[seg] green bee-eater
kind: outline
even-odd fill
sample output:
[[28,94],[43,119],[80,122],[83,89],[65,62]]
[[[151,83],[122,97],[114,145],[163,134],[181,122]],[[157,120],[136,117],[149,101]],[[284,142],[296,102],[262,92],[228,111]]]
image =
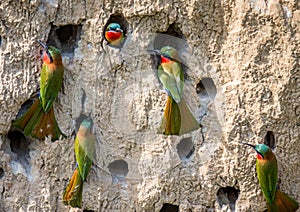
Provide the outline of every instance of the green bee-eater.
[[38,42],[43,48],[43,64],[41,73],[40,78],[40,95],[36,99],[32,106],[19,118],[12,123],[17,128],[23,131],[26,136],[30,136],[35,137],[39,139],[43,139],[47,136],[51,134],[52,136],[52,140],[57,140],[62,134],[54,115],[53,104],[61,88],[63,79],[64,71],[64,67],[62,63],[62,59],[60,51],[56,48],[52,46],[47,47],[47,45],[39,41]]
[[277,189],[278,170],[276,156],[268,146],[264,144],[259,144],[255,146],[247,143],[242,143],[252,147],[257,152],[256,167],[257,174],[260,186],[263,194],[267,202],[268,212],[295,212],[299,207],[299,203],[295,200],[289,197],[289,196]]
[[76,207],[81,208],[82,197],[83,183],[86,179],[92,164],[94,156],[95,141],[96,141],[95,137],[92,132],[92,119],[85,119],[81,124],[76,136],[75,143],[75,153],[76,157],[77,167],[63,195],[63,202],[67,205],[71,205],[72,207]]
[[160,81],[163,85],[168,94],[166,105],[160,128],[158,129],[158,133],[169,135],[179,135],[183,134],[188,133],[199,128],[199,124],[190,111],[183,97],[184,79],[184,74],[182,69],[182,65],[180,62],[178,53],[175,48],[169,46],[165,46],[160,50],[152,50],[160,56],[161,60],[160,64],[158,68],[158,77]]
[[118,23],[112,23],[108,25],[105,31],[105,38],[108,43],[109,46],[120,48],[122,46],[124,39],[124,33],[121,27]]

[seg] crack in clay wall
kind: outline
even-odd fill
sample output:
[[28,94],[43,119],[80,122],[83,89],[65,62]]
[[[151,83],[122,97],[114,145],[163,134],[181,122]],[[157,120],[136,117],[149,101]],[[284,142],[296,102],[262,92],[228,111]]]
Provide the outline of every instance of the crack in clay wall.
[[[154,1],[150,0],[136,1],[4,1],[0,5],[0,211],[80,211],[63,205],[62,198],[63,192],[76,166],[74,151],[74,137],[82,120],[91,113],[94,124],[94,133],[97,138],[95,159],[83,191],[83,211],[264,211],[266,205],[257,181],[255,170],[255,154],[237,143],[244,141],[251,143],[264,142],[272,146],[279,162],[279,188],[300,202],[299,152],[300,148],[300,114],[299,30],[300,17],[299,4],[295,1],[239,1],[214,0],[208,1]],[[10,125],[20,111],[24,111],[39,88],[39,76],[41,65],[36,40],[41,40],[58,47],[62,52],[65,69],[63,87],[54,106],[59,125],[68,138],[52,142],[50,138],[40,141],[19,135]],[[164,136],[156,133],[164,109],[166,94],[155,75],[157,63],[145,50],[163,47],[165,39],[178,47],[186,69],[184,97],[202,127],[198,130],[182,136]],[[103,30],[111,22],[118,22],[125,28],[127,39],[122,49],[111,48],[104,43]]]

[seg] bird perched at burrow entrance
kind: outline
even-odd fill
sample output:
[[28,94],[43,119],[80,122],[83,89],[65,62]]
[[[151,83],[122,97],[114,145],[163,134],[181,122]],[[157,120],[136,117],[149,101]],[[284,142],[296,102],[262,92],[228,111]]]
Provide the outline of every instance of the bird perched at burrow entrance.
[[107,27],[105,31],[105,38],[108,43],[108,45],[113,47],[120,48],[121,48],[124,40],[124,32],[121,27],[118,23],[110,23]]
[[81,208],[82,199],[83,183],[86,180],[94,158],[94,154],[95,142],[96,140],[94,135],[92,132],[92,120],[88,118],[88,119],[83,120],[80,126],[76,136],[75,143],[75,154],[76,158],[77,166],[69,183],[67,186],[63,195],[63,200],[64,204],[69,205],[76,207]]
[[160,128],[159,127],[158,132],[166,135],[179,135],[187,133],[196,130],[200,127],[199,124],[190,111],[183,97],[184,79],[184,75],[182,67],[177,50],[174,48],[169,46],[165,46],[160,50],[149,50],[160,56],[161,61],[157,71],[158,77],[163,86],[167,92],[168,96]]
[[13,122],[13,126],[24,132],[25,136],[31,136],[40,139],[44,139],[47,135],[52,135],[52,140],[56,140],[62,135],[64,136],[60,129],[56,120],[54,112],[53,105],[60,90],[62,86],[64,71],[64,67],[62,63],[62,59],[60,51],[56,48],[52,46],[48,46],[40,41],[36,41],[41,45],[43,49],[42,55],[43,63],[41,72],[40,77],[40,91],[38,96],[35,101],[29,109],[22,115]]
[[264,144],[253,145],[246,143],[242,143],[249,146],[253,148],[257,152],[256,167],[257,175],[262,192],[267,202],[268,212],[292,212],[296,211],[299,207],[299,203],[278,189],[277,188],[278,170],[276,156],[268,146]]

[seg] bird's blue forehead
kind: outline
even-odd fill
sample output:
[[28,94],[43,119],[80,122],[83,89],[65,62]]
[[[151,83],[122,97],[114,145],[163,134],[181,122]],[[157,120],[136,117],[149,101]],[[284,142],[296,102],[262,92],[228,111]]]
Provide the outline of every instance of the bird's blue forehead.
[[270,150],[268,146],[264,144],[259,144],[255,146],[255,150],[262,154],[263,155],[264,155]]
[[109,24],[107,28],[115,29],[119,28],[120,30],[121,26],[117,23],[113,23]]
[[84,119],[81,124],[81,126],[82,126],[89,129],[92,127],[92,120],[90,119]]

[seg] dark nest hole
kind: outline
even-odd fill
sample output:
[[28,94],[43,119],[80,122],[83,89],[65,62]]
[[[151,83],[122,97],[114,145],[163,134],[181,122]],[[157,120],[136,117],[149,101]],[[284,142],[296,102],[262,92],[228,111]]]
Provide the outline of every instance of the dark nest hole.
[[178,154],[180,159],[183,160],[189,159],[194,153],[195,152],[195,148],[193,143],[191,139],[192,138],[184,138],[182,139],[181,139],[179,143],[178,142],[176,149],[177,147],[177,152]]
[[161,212],[179,212],[179,207],[178,205],[174,205],[167,203],[163,204],[163,205],[160,211]]
[[264,139],[264,144],[268,146],[273,150],[275,149],[276,145],[275,136],[273,132],[272,131],[268,131],[266,134],[265,138]]
[[226,187],[221,187],[217,192],[217,202],[218,202],[220,207],[222,208],[223,205],[229,205],[231,211],[235,211],[235,205],[236,201],[238,198],[240,191],[237,189],[233,187],[228,186]]
[[78,25],[70,25],[58,26],[52,25],[47,43],[48,45],[52,45],[60,49],[62,53],[69,53],[74,54],[74,50],[78,47],[78,42],[80,39],[82,29],[82,25],[80,24]]
[[157,32],[157,35],[155,36],[154,43],[154,49],[160,50],[162,47],[166,46],[170,46],[176,48],[178,51],[187,48],[187,44],[186,39],[182,32],[176,23],[174,23],[169,26],[169,28],[164,32]]
[[0,36],[0,47],[2,43],[2,36]]
[[38,92],[35,93],[27,100],[22,104],[20,110],[19,110],[17,115],[16,118],[17,119],[23,115],[24,113],[28,111],[28,110],[36,100]]
[[108,167],[109,170],[111,174],[117,176],[122,177],[126,177],[126,175],[127,175],[129,171],[128,167],[128,163],[125,161],[121,159],[122,160],[116,160],[109,164]]
[[93,210],[85,209],[84,208],[83,212],[95,212]]
[[3,178],[5,174],[3,168],[0,168],[0,179],[2,179]]
[[121,27],[122,31],[123,29],[124,36],[126,36],[128,29],[129,25],[125,17],[121,14],[114,14],[112,15],[111,15],[104,27],[103,30],[103,39],[105,36],[104,37],[105,33],[105,32],[108,25],[112,23],[118,23]]
[[209,97],[212,101],[213,99],[214,101],[217,91],[214,81],[210,78],[204,78],[197,84],[196,89],[196,91],[200,98],[205,98]]
[[[188,70],[187,62],[184,61],[181,53],[188,49],[188,45],[184,36],[182,32],[176,23],[172,23],[169,27],[166,32],[157,32],[156,37],[155,35],[153,46],[154,50],[161,50],[162,47],[166,46],[170,46],[174,48],[178,51],[179,56],[182,63],[182,67],[184,74],[184,79],[187,79],[187,68]],[[152,68],[156,71],[161,61],[159,55],[152,54],[151,56],[152,64]]]
[[19,131],[10,131],[7,136],[7,137],[10,141],[10,145],[11,151],[15,153],[21,158],[25,158],[29,157],[29,150],[28,145],[29,147],[30,142],[24,135],[24,134]]

